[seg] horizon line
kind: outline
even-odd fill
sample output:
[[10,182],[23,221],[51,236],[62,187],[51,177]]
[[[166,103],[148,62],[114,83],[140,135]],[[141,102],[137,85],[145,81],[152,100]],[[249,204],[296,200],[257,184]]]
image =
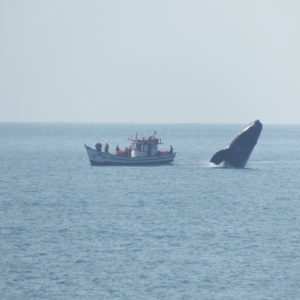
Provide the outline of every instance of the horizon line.
[[[0,121],[0,124],[100,124],[123,125],[136,125],[134,124],[143,125],[197,125],[240,125],[252,123],[253,121],[247,123],[237,122],[130,122],[108,121],[102,121],[104,122],[98,121]],[[266,123],[261,122],[265,125],[300,125],[300,123],[280,123],[264,122]]]

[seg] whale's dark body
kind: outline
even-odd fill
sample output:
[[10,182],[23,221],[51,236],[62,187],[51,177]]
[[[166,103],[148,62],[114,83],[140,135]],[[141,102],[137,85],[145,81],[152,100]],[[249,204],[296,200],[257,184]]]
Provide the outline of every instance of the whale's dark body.
[[246,164],[251,153],[256,144],[261,132],[262,128],[262,124],[258,119],[256,121],[247,126],[225,149],[221,150],[214,154],[210,161],[211,162],[217,165],[223,162],[228,166],[239,168],[243,168]]

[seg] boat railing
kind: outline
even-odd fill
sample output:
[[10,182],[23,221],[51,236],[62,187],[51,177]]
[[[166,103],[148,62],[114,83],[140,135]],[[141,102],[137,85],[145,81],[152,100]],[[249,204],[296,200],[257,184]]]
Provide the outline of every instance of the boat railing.
[[147,138],[141,137],[143,138],[136,138],[130,137],[127,139],[133,142],[141,142],[151,144],[165,144],[163,143],[162,143],[160,138]]

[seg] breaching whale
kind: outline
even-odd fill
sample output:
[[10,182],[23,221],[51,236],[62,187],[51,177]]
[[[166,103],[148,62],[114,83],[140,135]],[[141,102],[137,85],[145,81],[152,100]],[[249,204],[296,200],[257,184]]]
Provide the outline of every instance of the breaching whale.
[[250,124],[237,136],[234,139],[225,149],[221,150],[214,154],[210,161],[216,165],[217,165],[223,162],[226,166],[230,166],[238,168],[243,168],[246,164],[251,153],[257,142],[259,137],[262,130],[262,123],[258,120],[257,120]]

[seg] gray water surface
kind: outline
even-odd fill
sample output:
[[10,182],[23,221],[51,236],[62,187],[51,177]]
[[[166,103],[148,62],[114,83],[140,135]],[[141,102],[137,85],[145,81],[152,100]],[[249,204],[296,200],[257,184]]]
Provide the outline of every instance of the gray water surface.
[[[82,124],[2,124],[0,126],[0,291],[1,299],[299,299],[300,291],[300,126],[264,126],[262,134],[245,169],[212,168],[208,162],[213,153],[225,147],[245,125],[150,125]],[[152,134],[155,129],[166,144],[161,147],[167,149],[171,143],[178,153],[173,164],[153,167],[90,167],[84,148],[85,143],[92,146],[98,141],[110,143],[112,152],[117,144],[122,148],[129,145],[128,136],[135,135],[138,129],[140,135]]]

